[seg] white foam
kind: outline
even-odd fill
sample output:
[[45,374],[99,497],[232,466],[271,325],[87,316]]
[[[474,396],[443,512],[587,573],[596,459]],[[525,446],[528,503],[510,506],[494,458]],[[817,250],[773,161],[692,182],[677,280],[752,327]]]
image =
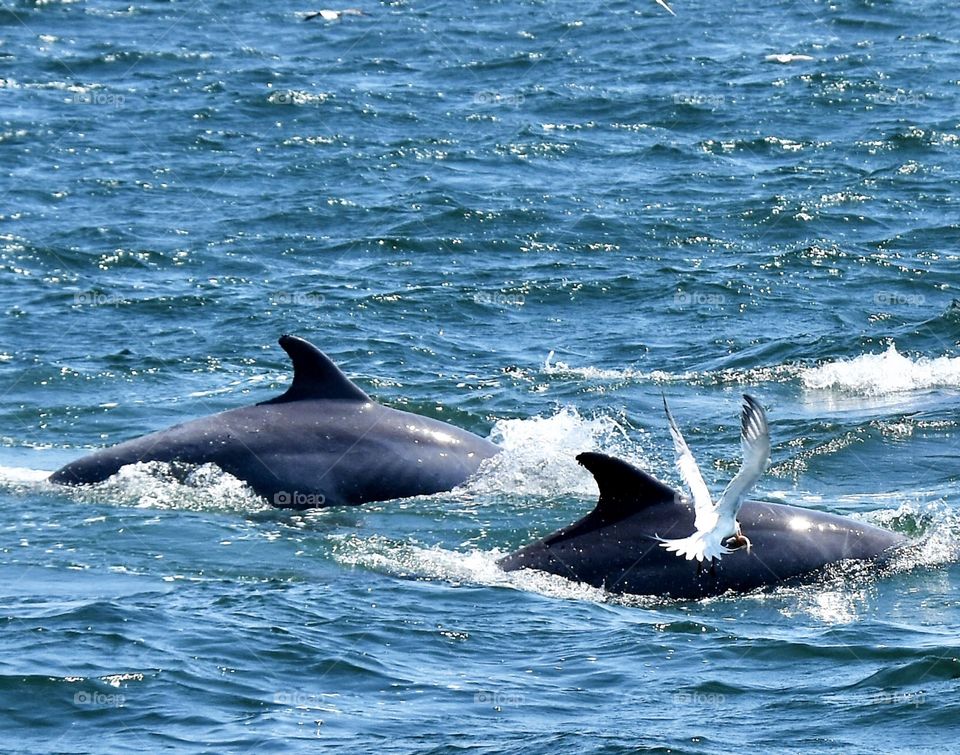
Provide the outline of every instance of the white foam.
[[662,382],[693,379],[697,374],[690,372],[674,375],[658,370],[646,372],[629,368],[621,369],[608,369],[589,366],[585,367],[578,367],[572,366],[562,361],[553,362],[555,353],[552,349],[547,356],[543,365],[542,372],[548,375],[568,375],[585,379],[600,380],[647,381]]
[[122,467],[115,475],[100,483],[76,487],[58,486],[57,490],[79,501],[102,503],[153,509],[170,510],[251,512],[269,509],[269,505],[253,492],[246,484],[212,464],[204,464],[183,472],[164,462],[145,462]]
[[960,557],[960,516],[941,500],[936,502],[925,504],[905,503],[895,509],[888,509],[872,513],[869,518],[872,523],[899,531],[916,532],[913,543],[898,551],[888,567],[895,572],[909,571],[918,568],[937,567],[956,562]]
[[310,92],[303,90],[286,90],[284,91],[274,91],[267,97],[267,101],[271,104],[290,105],[295,105],[299,106],[308,105],[323,104],[334,96],[326,92]]
[[617,369],[601,368],[591,366],[577,367],[562,361],[554,361],[554,351],[550,351],[541,370],[544,374],[554,376],[564,376],[595,381],[649,382],[657,384],[672,383],[707,385],[743,385],[770,382],[785,382],[795,379],[802,369],[791,364],[758,367],[750,369],[729,368],[713,372],[701,371],[668,372],[663,370],[653,370],[647,371],[630,368]]
[[243,482],[211,464],[175,469],[172,465],[161,462],[148,462],[125,466],[105,481],[91,485],[75,486],[58,485],[48,481],[51,470],[6,466],[0,466],[0,486],[16,495],[51,493],[81,502],[93,502],[145,508],[194,510],[257,511],[271,508]]
[[36,484],[45,481],[47,477],[51,474],[51,471],[20,467],[14,467],[0,466],[0,484],[12,486]]
[[505,572],[495,562],[506,554],[498,550],[487,551],[475,550],[460,552],[439,547],[425,548],[391,540],[381,536],[365,538],[354,535],[340,537],[334,552],[335,558],[343,564],[362,567],[400,577],[435,580],[455,584],[466,584],[495,587],[504,587],[533,592],[556,598],[605,602],[612,596],[602,589],[571,581],[556,575],[528,570]]
[[944,357],[919,357],[913,359],[898,352],[895,345],[891,344],[883,354],[865,354],[852,359],[829,362],[801,371],[801,378],[804,386],[809,389],[830,389],[872,396],[940,387],[960,387],[960,358]]
[[468,484],[467,489],[475,493],[508,493],[541,497],[563,495],[596,496],[597,489],[592,477],[576,462],[576,456],[585,451],[602,451],[614,455],[630,457],[640,465],[645,465],[645,460],[636,459],[635,444],[629,443],[626,431],[619,422],[610,417],[585,418],[572,407],[565,407],[548,417],[498,420],[491,433],[490,440],[503,448],[501,453],[483,463],[477,476]]

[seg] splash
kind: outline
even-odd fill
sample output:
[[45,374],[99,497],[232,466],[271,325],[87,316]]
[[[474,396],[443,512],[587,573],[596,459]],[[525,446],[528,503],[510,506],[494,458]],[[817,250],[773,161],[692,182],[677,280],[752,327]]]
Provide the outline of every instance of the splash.
[[921,357],[913,359],[898,352],[895,345],[891,344],[883,354],[865,354],[852,359],[829,362],[800,371],[804,387],[811,389],[830,389],[863,395],[874,396],[939,387],[960,387],[960,358],[942,357],[931,358]]
[[915,539],[910,545],[899,550],[887,566],[887,572],[900,573],[922,568],[935,568],[956,562],[960,557],[960,516],[942,501],[923,505],[905,503],[896,509],[874,512],[871,518],[875,524],[902,532]]
[[[55,485],[46,481],[48,471],[26,470],[30,479],[21,484],[20,492],[41,492],[49,490],[81,502],[166,510],[249,512],[268,510],[272,508],[251,490],[246,484],[212,464],[185,466],[160,462],[145,462],[122,467],[115,475],[100,483],[75,487]],[[6,480],[0,470],[0,481]]]
[[36,483],[44,481],[51,473],[50,471],[21,467],[14,467],[0,466],[0,482],[11,485]]
[[47,470],[41,470],[19,467],[0,466],[0,487],[16,495],[23,495],[44,485],[51,472]]
[[441,581],[454,585],[466,584],[493,587],[506,587],[562,599],[607,602],[612,596],[604,590],[548,573],[528,570],[505,572],[497,564],[497,560],[506,554],[496,549],[490,551],[474,550],[461,552],[438,547],[427,548],[394,541],[382,536],[363,537],[350,535],[340,537],[334,549],[334,558],[344,565],[358,566],[398,577]]
[[630,443],[625,428],[615,419],[605,416],[590,418],[583,417],[574,408],[566,407],[549,417],[536,417],[528,419],[506,419],[497,421],[489,438],[503,449],[501,453],[483,463],[477,476],[467,487],[470,492],[483,494],[502,493],[536,496],[579,495],[586,497],[596,496],[596,486],[592,478],[576,461],[576,456],[585,451],[599,451],[628,458],[643,467],[647,460],[636,458],[635,445]]

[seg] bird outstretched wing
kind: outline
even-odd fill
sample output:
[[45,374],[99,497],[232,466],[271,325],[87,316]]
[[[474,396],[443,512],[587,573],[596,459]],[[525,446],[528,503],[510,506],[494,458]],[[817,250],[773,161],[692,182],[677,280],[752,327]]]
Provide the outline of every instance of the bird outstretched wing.
[[665,396],[663,396],[663,403],[675,449],[675,466],[690,494],[693,500],[697,524],[697,529],[705,529],[710,525],[706,522],[714,515],[715,507],[708,489],[693,455],[685,441],[669,409]]
[[769,460],[771,447],[767,420],[765,412],[761,405],[749,395],[744,394],[741,416],[741,444],[743,459],[741,468],[725,489],[717,504],[717,514],[719,519],[729,518],[735,520],[746,495],[752,490],[765,471]]

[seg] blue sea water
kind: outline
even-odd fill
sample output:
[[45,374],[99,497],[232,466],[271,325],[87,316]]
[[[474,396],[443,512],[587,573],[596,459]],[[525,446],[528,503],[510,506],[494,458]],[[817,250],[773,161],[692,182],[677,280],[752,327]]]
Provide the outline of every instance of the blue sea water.
[[[0,419],[0,728],[4,752],[190,751],[519,752],[951,751],[960,727],[960,496],[960,275],[960,9],[930,0],[779,0],[753,4],[674,0],[675,18],[652,1],[357,2],[366,15],[304,21],[323,5],[212,1],[9,0],[0,5]],[[713,488],[719,489],[739,465],[738,402],[745,390],[768,406],[775,447],[758,497],[852,516],[900,531],[917,542],[888,569],[847,565],[803,586],[697,602],[628,599],[545,575],[500,573],[496,558],[591,509],[597,489],[573,456],[590,448],[617,454],[677,483],[660,397],[664,391]],[[461,490],[426,498],[299,514],[272,510],[213,467],[180,481],[162,467],[132,468],[89,490],[55,489],[45,474],[86,451],[180,421],[275,396],[290,379],[277,337],[286,331],[310,338],[381,402],[450,421],[503,444],[506,451]]]

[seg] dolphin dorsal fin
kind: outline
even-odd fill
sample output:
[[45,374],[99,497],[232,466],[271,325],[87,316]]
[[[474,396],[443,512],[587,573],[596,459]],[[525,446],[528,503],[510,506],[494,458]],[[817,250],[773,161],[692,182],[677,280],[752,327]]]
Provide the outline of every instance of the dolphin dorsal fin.
[[622,460],[598,452],[584,452],[576,457],[578,462],[592,473],[599,487],[599,499],[595,508],[587,515],[573,524],[546,538],[543,542],[548,547],[585,533],[613,524],[658,503],[666,503],[679,499],[679,493],[647,473]]
[[312,344],[304,339],[290,335],[282,335],[279,340],[279,344],[287,353],[291,359],[294,373],[292,383],[288,390],[280,396],[262,403],[268,404],[289,402],[310,399],[345,400],[367,402],[371,400],[362,390],[349,380],[330,358]]
[[614,521],[642,510],[654,504],[674,501],[679,499],[679,493],[642,470],[620,459],[596,452],[586,452],[577,456],[577,461],[592,473],[599,487],[599,500],[592,514],[608,521]]

